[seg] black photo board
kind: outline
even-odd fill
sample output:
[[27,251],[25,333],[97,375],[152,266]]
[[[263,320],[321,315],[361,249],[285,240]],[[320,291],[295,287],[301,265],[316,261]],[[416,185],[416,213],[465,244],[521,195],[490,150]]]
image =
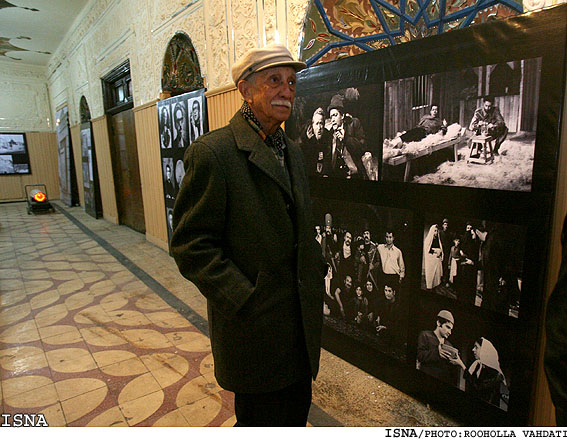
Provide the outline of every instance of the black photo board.
[[[543,324],[544,293],[558,163],[560,122],[564,94],[567,6],[561,6],[446,33],[320,65],[298,73],[296,104],[285,131],[304,149],[319,241],[333,241],[336,251],[321,248],[330,266],[352,254],[356,260],[350,269],[353,283],[366,284],[372,272],[368,268],[373,246],[392,246],[386,229],[393,229],[393,243],[403,254],[405,274],[397,286],[404,305],[396,323],[403,340],[386,341],[379,323],[368,318],[362,330],[356,319],[361,308],[365,317],[364,300],[351,300],[351,310],[343,316],[334,291],[345,290],[344,273],[332,280],[324,310],[323,344],[326,349],[469,426],[516,426],[529,424],[538,358],[539,333]],[[374,265],[382,269],[382,281],[376,282],[380,295],[386,295],[383,279],[392,278],[399,268],[385,253]],[[364,243],[364,231],[369,229],[372,244]],[[377,305],[373,318],[381,312]],[[352,237],[345,242],[345,231]]]
[[185,174],[183,159],[185,153],[195,139],[208,131],[208,121],[205,94],[205,89],[200,89],[157,102],[158,121],[160,137],[161,166],[164,185],[165,211],[168,234],[168,242],[171,241],[172,228],[173,206],[183,178]]
[[0,174],[31,174],[30,161],[27,146],[26,137],[24,133],[0,133]]

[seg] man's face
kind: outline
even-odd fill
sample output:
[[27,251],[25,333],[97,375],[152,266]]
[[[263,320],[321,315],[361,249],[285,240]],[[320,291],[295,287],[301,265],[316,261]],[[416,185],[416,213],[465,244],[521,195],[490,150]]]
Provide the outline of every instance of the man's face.
[[446,322],[439,326],[439,322],[438,320],[438,324],[439,332],[440,336],[446,339],[451,335],[453,327],[453,323],[449,322]]
[[182,110],[178,109],[175,113],[175,125],[176,129],[178,132],[182,132],[184,124],[183,123],[184,119]]
[[200,112],[199,103],[196,101],[194,101],[192,107],[192,117],[194,121],[199,121],[200,117]]
[[372,292],[373,290],[373,285],[371,281],[367,281],[366,284],[366,288],[368,292]]
[[447,231],[448,227],[448,223],[446,222],[445,221],[442,225],[443,230],[446,231]]
[[332,109],[330,112],[331,121],[332,123],[333,129],[336,129],[342,126],[343,122],[343,116],[340,111],[336,109]]
[[484,101],[483,106],[484,110],[487,112],[491,110],[493,105],[491,101]]
[[345,244],[350,245],[352,240],[352,236],[350,232],[346,232],[344,236],[344,240]]
[[323,115],[319,114],[315,114],[313,117],[312,124],[314,133],[317,140],[321,139],[323,133],[324,125],[324,119]]
[[367,245],[370,241],[371,239],[371,236],[370,231],[366,230],[368,231],[364,231],[363,234],[364,241]]
[[265,129],[280,124],[289,118],[295,98],[296,88],[296,74],[294,69],[287,66],[270,68],[256,73],[255,81],[249,82],[249,103],[256,117]]
[[384,288],[384,295],[387,300],[390,301],[394,298],[395,294],[395,292],[392,287],[386,285]]
[[331,235],[332,234],[332,230],[330,225],[326,225],[325,227],[325,231],[327,235]]
[[393,233],[386,233],[385,238],[386,244],[388,245],[392,245],[394,241],[394,238]]
[[430,115],[433,117],[437,117],[438,113],[438,107],[436,106],[432,106],[430,110]]
[[344,281],[345,285],[346,288],[349,289],[352,287],[352,278],[350,276],[346,276]]

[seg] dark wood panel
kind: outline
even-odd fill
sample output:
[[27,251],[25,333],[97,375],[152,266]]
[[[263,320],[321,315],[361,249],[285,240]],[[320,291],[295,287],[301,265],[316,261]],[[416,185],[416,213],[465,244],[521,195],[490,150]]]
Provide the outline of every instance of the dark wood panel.
[[135,128],[133,109],[129,109],[113,115],[110,120],[113,157],[112,156],[118,206],[119,222],[141,233],[145,233],[145,224],[143,204]]

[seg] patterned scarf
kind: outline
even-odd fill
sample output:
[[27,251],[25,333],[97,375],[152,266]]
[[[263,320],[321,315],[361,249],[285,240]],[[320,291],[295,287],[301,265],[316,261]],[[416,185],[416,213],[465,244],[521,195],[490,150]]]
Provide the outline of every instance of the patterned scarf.
[[247,101],[244,101],[240,111],[252,128],[259,134],[262,139],[272,150],[281,166],[287,171],[285,164],[284,149],[286,148],[284,140],[284,132],[280,126],[273,135],[267,136],[262,129],[261,125],[254,114]]

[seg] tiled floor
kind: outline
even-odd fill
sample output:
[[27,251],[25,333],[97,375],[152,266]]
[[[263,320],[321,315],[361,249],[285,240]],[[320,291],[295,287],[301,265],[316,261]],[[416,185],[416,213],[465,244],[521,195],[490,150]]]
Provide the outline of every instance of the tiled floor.
[[[42,413],[50,426],[232,426],[234,422],[232,395],[219,387],[213,377],[209,338],[155,293],[114,256],[61,213],[28,217],[23,204],[0,205],[0,397],[2,414]],[[126,229],[121,237],[119,226],[112,228],[105,221],[93,221],[101,237],[111,229],[113,243],[120,245],[134,235]],[[146,262],[154,260],[153,269],[168,277],[153,252],[164,255],[162,250],[145,245],[146,251],[135,256]],[[139,243],[129,243],[129,249],[135,253]]]

